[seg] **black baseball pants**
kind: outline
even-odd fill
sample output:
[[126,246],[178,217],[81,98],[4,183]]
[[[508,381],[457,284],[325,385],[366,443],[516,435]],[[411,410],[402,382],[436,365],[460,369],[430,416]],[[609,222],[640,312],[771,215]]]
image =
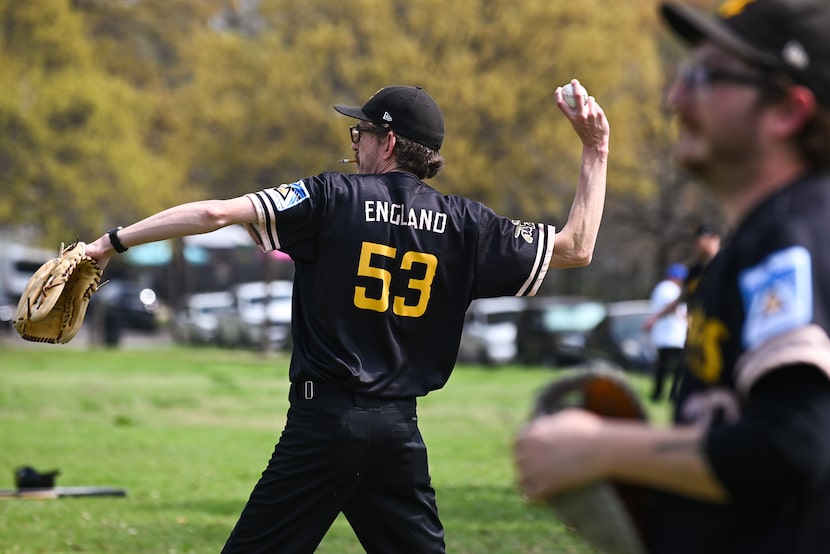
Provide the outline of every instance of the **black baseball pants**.
[[673,400],[676,398],[679,387],[684,358],[684,348],[664,347],[657,350],[657,358],[654,370],[654,379],[651,399],[654,401],[660,401],[663,395],[664,383],[666,379],[670,380],[669,398]]
[[254,489],[222,553],[313,553],[340,512],[344,514],[367,553],[443,553],[445,549],[443,528],[438,516],[434,490],[429,477],[426,448],[418,428],[415,399],[387,400],[352,394],[326,383],[302,383],[291,387],[290,406],[285,427],[268,465]]

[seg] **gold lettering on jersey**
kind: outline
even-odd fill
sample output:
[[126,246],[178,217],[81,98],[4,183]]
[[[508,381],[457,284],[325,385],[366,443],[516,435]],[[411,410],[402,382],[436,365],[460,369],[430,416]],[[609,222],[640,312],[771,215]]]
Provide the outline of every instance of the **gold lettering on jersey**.
[[686,289],[688,294],[694,293],[697,289],[700,282],[700,276],[694,277],[686,281]]
[[[353,301],[356,308],[385,313],[390,307],[390,299],[393,313],[403,317],[422,317],[426,312],[431,296],[433,282],[437,273],[438,259],[434,254],[412,251],[404,252],[397,268],[394,263],[390,266],[387,262],[398,259],[398,250],[390,246],[369,242],[362,242],[357,275],[365,280],[362,285],[355,286]],[[392,285],[395,281],[406,283],[406,288],[409,294],[405,296],[396,296],[391,293]],[[407,303],[416,300],[415,304]]]
[[724,370],[724,361],[722,353],[722,345],[729,336],[728,329],[724,323],[715,318],[707,318],[700,308],[695,308],[690,313],[687,337],[687,358],[690,371],[705,383],[712,384],[719,381]]
[[729,18],[738,15],[744,11],[747,5],[752,3],[756,0],[727,0],[717,10],[718,14],[723,18]]
[[446,231],[447,219],[447,214],[425,209],[410,208],[403,204],[399,204],[382,201],[370,201],[364,202],[364,214],[366,222],[379,223],[409,227],[419,230],[429,231],[441,234]]

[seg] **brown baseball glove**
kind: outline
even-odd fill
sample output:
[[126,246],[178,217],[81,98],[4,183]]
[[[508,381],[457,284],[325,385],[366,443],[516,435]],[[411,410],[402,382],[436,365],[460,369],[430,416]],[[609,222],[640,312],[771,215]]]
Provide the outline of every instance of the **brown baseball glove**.
[[52,343],[67,343],[76,335],[81,326],[86,313],[91,295],[98,290],[102,274],[102,270],[94,259],[85,254],[85,243],[78,241],[66,247],[62,246],[58,257],[43,264],[30,279],[20,299],[13,325],[22,338],[30,341]]
[[[647,492],[639,487],[606,481],[601,481],[576,490],[551,497],[548,503],[562,523],[573,530],[600,552],[607,554],[643,554],[647,552],[643,544],[644,512]],[[572,374],[550,383],[537,397],[531,417],[540,417],[568,408],[581,408],[603,417],[642,420],[646,420],[646,412],[636,392],[632,390],[619,370],[601,367],[575,370]]]

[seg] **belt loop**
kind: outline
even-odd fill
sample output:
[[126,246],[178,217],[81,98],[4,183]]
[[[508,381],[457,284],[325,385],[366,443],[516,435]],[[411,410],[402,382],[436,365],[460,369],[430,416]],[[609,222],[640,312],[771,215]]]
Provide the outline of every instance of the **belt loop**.
[[311,381],[304,381],[304,399],[309,400],[313,399],[314,395],[314,383]]

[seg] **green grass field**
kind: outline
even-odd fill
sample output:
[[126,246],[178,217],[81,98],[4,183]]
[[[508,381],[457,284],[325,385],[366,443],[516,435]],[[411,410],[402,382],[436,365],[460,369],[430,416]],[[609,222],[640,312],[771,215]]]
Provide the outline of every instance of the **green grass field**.
[[[58,486],[103,485],[127,489],[127,498],[65,498],[57,500],[0,500],[0,553],[141,553],[166,554],[219,552],[279,436],[287,407],[287,358],[226,350],[167,347],[158,349],[86,350],[46,345],[0,346],[0,488],[14,488],[13,469],[28,464],[41,471],[59,468]],[[544,509],[526,505],[516,491],[510,450],[513,434],[527,417],[534,394],[558,374],[554,370],[539,368],[458,366],[447,386],[418,402],[421,428],[430,453],[431,471],[450,553],[590,553]],[[317,552],[335,554],[364,552],[341,516],[327,535]],[[631,379],[641,393],[649,385],[644,376]],[[664,406],[650,406],[657,418],[663,417]]]

